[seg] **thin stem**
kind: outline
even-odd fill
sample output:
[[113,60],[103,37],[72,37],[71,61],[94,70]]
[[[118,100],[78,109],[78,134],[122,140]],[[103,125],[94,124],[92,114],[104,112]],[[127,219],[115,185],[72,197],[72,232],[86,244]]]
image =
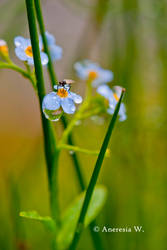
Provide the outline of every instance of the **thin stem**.
[[18,72],[26,78],[30,80],[32,83],[34,88],[36,88],[36,84],[35,79],[30,73],[24,70],[13,63],[11,61],[10,63],[0,62],[0,68],[4,68],[11,69],[17,72]]
[[55,84],[58,84],[58,82],[53,66],[50,53],[48,46],[47,40],[45,34],[45,30],[43,18],[42,14],[42,10],[40,2],[40,0],[35,0],[35,3],[36,13],[39,25],[40,31],[42,38],[44,49],[44,51],[47,53],[49,60],[47,67],[48,66],[49,75],[51,80],[52,88],[53,88]]
[[92,90],[91,86],[91,82],[88,78],[87,83],[87,92],[85,100],[82,104],[77,112],[66,128],[64,132],[60,141],[60,145],[66,143],[67,140],[73,128],[76,124],[77,121],[82,119],[82,116],[89,107],[90,102],[91,100]]
[[83,204],[80,215],[78,220],[77,225],[72,243],[69,249],[70,250],[75,250],[84,226],[84,224],[85,216],[86,216],[90,201],[92,197],[93,192],[98,178],[99,174],[104,158],[107,147],[113,130],[116,120],[120,107],[123,96],[125,91],[123,89],[121,96],[117,105],[110,123],[106,134],[100,151],[98,158],[95,165],[93,173],[88,186]]
[[[83,176],[81,172],[81,169],[79,160],[76,153],[74,152],[71,156],[74,164],[77,175],[79,182],[81,190],[84,191],[85,189],[85,181]],[[68,125],[68,122],[65,116],[62,116],[62,122],[64,129],[66,129]],[[72,146],[74,145],[72,133],[70,133],[68,139],[68,143]]]
[[58,146],[60,147],[58,148],[62,149],[71,150],[72,151],[79,152],[92,155],[98,155],[99,153],[99,151],[97,150],[90,150],[83,148],[79,148],[81,147],[65,144],[63,144]]
[[[81,191],[84,191],[86,188],[86,183],[83,175],[81,171],[81,165],[80,163],[77,155],[75,151],[72,155],[71,153],[71,157],[73,161],[76,172],[78,179]],[[89,230],[92,238],[93,244],[96,250],[104,250],[103,242],[100,236],[100,233],[98,232],[94,232],[94,230],[93,230],[97,224],[96,220],[94,220],[89,226]],[[61,118],[64,128],[65,130],[68,124],[67,120],[65,116],[62,116],[62,120]],[[72,133],[70,133],[68,139],[68,143],[72,146],[74,145]]]
[[43,73],[41,62],[39,46],[39,42],[36,23],[35,16],[35,9],[34,0],[25,0],[26,2],[27,13],[28,19],[30,36],[31,40],[32,47],[34,59],[35,72],[37,81],[38,96],[39,100],[42,123],[44,135],[45,156],[47,165],[48,177],[50,191],[50,195],[51,209],[52,216],[56,223],[57,225],[59,222],[59,212],[57,198],[57,182],[55,176],[57,176],[57,163],[55,166],[56,160],[55,154],[56,155],[57,155],[56,150],[56,143],[53,128],[51,124],[44,116],[42,110],[42,104],[43,98],[45,95],[45,91]]

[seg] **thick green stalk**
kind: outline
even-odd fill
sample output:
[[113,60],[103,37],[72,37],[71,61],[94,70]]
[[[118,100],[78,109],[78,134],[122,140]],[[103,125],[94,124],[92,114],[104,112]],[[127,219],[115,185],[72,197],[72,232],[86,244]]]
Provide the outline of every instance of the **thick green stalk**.
[[36,23],[35,14],[35,9],[34,0],[26,0],[26,4],[27,12],[29,27],[31,41],[34,59],[35,72],[36,76],[38,93],[42,123],[44,135],[44,140],[45,152],[47,167],[50,192],[51,212],[54,219],[57,224],[59,220],[58,202],[57,199],[57,182],[55,176],[57,175],[56,170],[57,170],[57,166],[55,165],[56,157],[55,159],[56,149],[56,145],[53,128],[51,124],[44,116],[42,110],[42,102],[43,98],[45,95],[45,91],[43,73],[41,62],[39,46],[39,42]]
[[80,215],[78,221],[74,236],[72,243],[69,249],[70,250],[75,250],[84,226],[84,222],[85,218],[94,189],[98,178],[99,174],[104,158],[107,147],[113,130],[120,107],[122,99],[124,94],[124,90],[123,89],[121,96],[117,105],[110,123],[106,134],[100,151],[98,158],[95,165],[93,173],[88,186],[83,204]]
[[58,84],[58,81],[56,76],[55,73],[52,62],[51,57],[48,46],[47,41],[45,34],[45,28],[42,14],[42,10],[40,2],[40,0],[35,0],[35,3],[36,13],[39,25],[40,31],[42,38],[44,49],[44,50],[47,54],[49,59],[48,65],[48,69],[50,78],[52,85],[52,89],[55,84]]

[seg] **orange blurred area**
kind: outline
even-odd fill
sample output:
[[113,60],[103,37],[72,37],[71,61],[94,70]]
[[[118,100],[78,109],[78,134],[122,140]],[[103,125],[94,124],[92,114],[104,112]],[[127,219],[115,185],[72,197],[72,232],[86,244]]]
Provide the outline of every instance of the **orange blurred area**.
[[[126,94],[124,100],[127,110],[127,119],[124,123],[118,122],[114,131],[109,148],[111,156],[105,159],[98,183],[106,185],[108,192],[108,200],[97,218],[98,226],[122,227],[140,225],[144,228],[145,233],[103,233],[102,236],[106,249],[123,250],[166,250],[166,218],[167,200],[166,196],[167,180],[167,164],[166,151],[167,147],[166,110],[167,73],[166,69],[167,61],[167,9],[165,0],[158,2],[154,0],[147,1],[131,0],[80,0],[44,0],[42,4],[46,29],[56,37],[56,43],[63,48],[63,58],[54,65],[59,80],[68,79],[73,79],[77,82],[72,85],[72,90],[84,97],[85,91],[85,83],[77,78],[73,69],[74,62],[84,59],[90,59],[98,63],[104,68],[112,70],[114,74],[114,79],[110,86],[120,85],[126,88]],[[43,146],[43,138],[38,99],[29,81],[17,73],[8,69],[0,69],[0,110],[1,114],[0,125],[0,221],[2,229],[0,233],[0,250],[28,249],[37,250],[50,249],[50,235],[44,229],[40,223],[27,220],[19,217],[19,211],[36,210],[43,216],[49,215],[49,200],[47,174]],[[24,68],[24,64],[15,56],[13,39],[17,36],[29,37],[25,5],[24,1],[0,0],[0,38],[7,41],[11,58],[15,63]],[[76,173],[69,152],[64,149],[60,156],[59,175],[59,196],[61,212],[71,202],[80,191]],[[109,119],[104,119],[104,123],[100,125],[89,119],[74,128],[73,132],[76,145],[93,150],[99,150],[106,131]],[[84,175],[87,183],[90,179],[97,156],[78,153]],[[87,228],[81,238],[77,250],[94,249]],[[57,138],[61,138],[62,128],[60,122],[54,122]],[[47,69],[44,68],[45,82],[47,93],[51,90]],[[68,116],[69,121],[72,116]]]

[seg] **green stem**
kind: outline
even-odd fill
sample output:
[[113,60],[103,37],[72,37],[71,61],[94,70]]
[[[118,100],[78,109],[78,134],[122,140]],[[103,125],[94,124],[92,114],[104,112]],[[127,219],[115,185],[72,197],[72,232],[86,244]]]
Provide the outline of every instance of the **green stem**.
[[30,36],[31,40],[32,47],[34,59],[35,72],[37,81],[37,85],[39,102],[43,128],[44,136],[44,140],[45,152],[47,167],[50,192],[51,211],[53,219],[55,220],[56,224],[59,224],[59,211],[57,199],[57,182],[55,176],[57,176],[57,163],[55,155],[57,155],[56,148],[56,143],[53,129],[52,125],[44,116],[42,110],[42,104],[43,98],[45,95],[45,91],[43,73],[41,62],[39,46],[39,42],[36,23],[35,16],[35,9],[34,0],[25,0],[26,2],[27,13],[28,19]]
[[35,78],[28,72],[19,67],[13,63],[11,61],[10,63],[0,62],[0,68],[12,69],[13,70],[20,73],[22,75],[26,78],[30,80],[32,83],[34,88],[36,88]]
[[[81,165],[78,158],[77,154],[74,152],[71,156],[71,157],[73,161],[76,172],[78,179],[81,191],[84,191],[86,188],[86,183],[83,175],[81,171]],[[89,230],[91,235],[94,246],[96,250],[102,250],[106,249],[104,248],[102,240],[100,236],[99,232],[94,232],[94,230],[93,230],[97,224],[97,223],[95,219],[89,226]],[[64,128],[65,130],[68,124],[67,120],[65,116],[62,116],[62,121]],[[68,143],[73,146],[74,145],[72,133],[70,133],[68,139]]]
[[[74,164],[77,175],[82,192],[83,191],[85,190],[85,181],[81,172],[81,169],[79,160],[76,153],[74,152],[71,156]],[[62,116],[62,119],[61,119],[64,129],[66,129],[68,125],[68,122],[65,116]],[[68,139],[68,143],[73,146],[74,145],[72,133],[70,133]]]
[[57,85],[58,83],[58,81],[55,73],[54,70],[51,58],[50,52],[48,47],[47,40],[45,34],[45,30],[43,18],[41,4],[40,5],[40,0],[35,0],[35,3],[36,13],[39,25],[40,31],[42,38],[44,49],[44,50],[47,54],[49,59],[48,66],[47,64],[48,68],[49,74],[52,86],[52,89],[56,83]]
[[[44,45],[44,49],[48,56],[49,60],[48,69],[51,81],[52,87],[53,88],[56,82],[57,83],[58,83],[56,75],[54,71],[53,66],[51,59],[50,52],[48,48],[47,40],[45,34],[45,30],[41,7],[40,0],[36,0],[35,3],[37,17],[43,42]],[[78,178],[80,184],[81,190],[85,190],[84,178],[83,177],[80,168],[80,164],[76,153],[75,152],[71,155],[75,167]],[[94,233],[92,229],[97,224],[94,220],[90,226],[90,230],[94,244],[94,245],[97,250],[100,249],[105,249],[103,248],[102,247],[102,243],[98,233]],[[66,116],[63,116],[60,118],[65,130],[68,126],[68,122],[65,117]],[[73,145],[73,140],[72,135],[70,132],[68,136],[68,143],[71,145]],[[90,88],[90,84],[89,87],[89,91],[91,92]]]
[[80,215],[78,220],[77,225],[73,239],[73,240],[69,249],[70,250],[75,250],[78,242],[80,238],[84,225],[85,216],[86,216],[90,201],[92,197],[93,192],[98,178],[99,174],[104,158],[107,147],[113,130],[120,107],[123,96],[125,91],[123,89],[121,96],[119,100],[112,118],[110,123],[106,134],[100,151],[98,158],[95,165],[93,173],[88,186],[83,204]]
[[85,112],[89,107],[89,106],[91,99],[92,93],[91,82],[88,78],[87,83],[87,92],[85,100],[82,104],[77,112],[64,131],[64,132],[61,139],[59,143],[60,145],[66,143],[66,140],[67,142],[69,136],[72,131],[73,127],[75,126],[77,121],[82,119],[82,117]]
[[79,148],[81,147],[65,144],[63,144],[58,146],[60,147],[58,148],[62,149],[71,150],[72,151],[79,152],[92,155],[98,155],[99,153],[99,151],[97,150],[90,150],[83,148]]

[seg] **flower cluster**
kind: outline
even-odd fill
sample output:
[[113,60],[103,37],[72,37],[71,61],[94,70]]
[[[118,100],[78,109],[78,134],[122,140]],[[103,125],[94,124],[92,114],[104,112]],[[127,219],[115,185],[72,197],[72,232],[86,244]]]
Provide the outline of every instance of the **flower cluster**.
[[[76,71],[79,78],[83,80],[86,80],[91,81],[93,87],[97,87],[97,93],[104,97],[106,99],[107,107],[107,113],[112,115],[114,112],[117,103],[119,99],[121,94],[122,88],[118,86],[114,86],[112,90],[107,84],[113,80],[113,75],[112,71],[103,69],[96,63],[94,63],[88,60],[84,60],[83,62],[79,62],[75,63],[74,67]],[[126,118],[126,111],[125,106],[122,102],[121,104],[119,114],[120,118],[118,119],[123,122]]]
[[[89,60],[83,60],[85,61],[75,63],[74,67],[78,76],[81,80],[85,80],[89,86],[96,88],[96,92],[102,96],[101,100],[105,99],[102,104],[105,108],[106,112],[111,115],[113,114],[117,103],[121,95],[122,87],[116,86],[111,89],[107,84],[113,80],[113,71],[101,68],[99,64],[92,62]],[[58,84],[54,86],[54,90],[45,96],[43,100],[42,107],[45,117],[53,121],[57,121],[63,113],[72,114],[76,111],[75,103],[79,105],[82,101],[82,97],[70,91],[71,85],[69,84],[69,80],[64,80]],[[16,47],[15,50],[16,55],[20,60],[25,62],[30,65],[34,65],[33,52],[31,42],[31,40],[20,36],[14,38],[14,43]],[[45,34],[48,46],[52,61],[60,60],[62,56],[62,48],[56,44],[55,37],[46,30]],[[8,46],[4,40],[0,40],[0,56],[4,59],[10,63],[10,60],[8,52]],[[39,44],[41,60],[42,65],[47,65],[48,61],[48,55],[44,52],[44,48],[41,35],[39,38]],[[119,120],[123,122],[126,118],[126,110],[125,105],[121,103],[119,114]]]

